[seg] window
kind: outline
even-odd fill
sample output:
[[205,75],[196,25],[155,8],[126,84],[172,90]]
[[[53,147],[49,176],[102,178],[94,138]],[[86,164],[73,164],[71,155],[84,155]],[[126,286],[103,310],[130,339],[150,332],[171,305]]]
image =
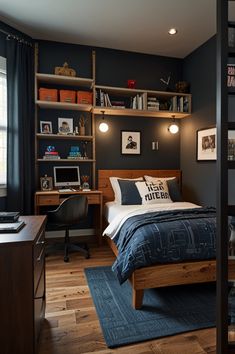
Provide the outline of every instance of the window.
[[6,63],[6,59],[0,56],[0,196],[2,196],[6,195],[7,172],[7,82]]

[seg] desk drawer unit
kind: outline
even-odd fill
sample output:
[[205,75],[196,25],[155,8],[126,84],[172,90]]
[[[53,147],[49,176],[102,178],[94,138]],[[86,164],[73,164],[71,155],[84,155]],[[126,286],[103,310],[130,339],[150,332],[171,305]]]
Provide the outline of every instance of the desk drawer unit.
[[44,240],[46,216],[22,216],[21,219],[25,222],[25,226],[16,234],[0,234],[0,277],[1,287],[5,290],[0,292],[1,314],[1,321],[5,325],[1,327],[0,336],[1,347],[0,352],[6,354],[37,354],[39,351],[39,338],[43,320],[45,313],[45,247]]
[[99,194],[95,195],[96,194],[89,195],[88,193],[87,197],[88,201],[88,204],[100,204],[100,196]]
[[59,205],[60,202],[59,195],[49,195],[51,196],[43,195],[39,195],[41,196],[37,196],[38,200],[38,205],[42,206],[55,205]]
[[44,270],[45,260],[45,232],[43,228],[39,234],[39,235],[34,245],[34,293],[38,287],[39,280],[42,273],[43,268]]

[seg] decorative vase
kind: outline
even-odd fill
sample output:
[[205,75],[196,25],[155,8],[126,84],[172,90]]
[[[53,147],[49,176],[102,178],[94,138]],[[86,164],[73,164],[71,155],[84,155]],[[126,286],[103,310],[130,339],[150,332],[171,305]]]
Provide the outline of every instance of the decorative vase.
[[81,126],[79,129],[79,134],[83,136],[84,134],[85,136],[85,126]]

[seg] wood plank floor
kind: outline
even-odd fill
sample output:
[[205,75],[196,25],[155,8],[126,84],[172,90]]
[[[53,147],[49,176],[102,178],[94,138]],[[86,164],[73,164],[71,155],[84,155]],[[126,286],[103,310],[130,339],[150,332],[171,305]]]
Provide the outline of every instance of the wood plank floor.
[[70,263],[63,263],[63,255],[50,256],[46,258],[46,318],[42,332],[40,350],[39,354],[86,354],[90,353],[103,354],[109,354],[113,353],[124,354],[145,354],[149,353],[160,354],[215,354],[215,329],[209,329],[196,331],[185,334],[169,337],[157,340],[148,341],[138,344],[121,347],[117,349],[109,349],[106,345],[102,333],[83,270],[86,267],[111,265],[115,258],[107,245],[100,247],[90,247],[91,258],[87,260],[83,256],[78,253],[73,253],[70,257]]

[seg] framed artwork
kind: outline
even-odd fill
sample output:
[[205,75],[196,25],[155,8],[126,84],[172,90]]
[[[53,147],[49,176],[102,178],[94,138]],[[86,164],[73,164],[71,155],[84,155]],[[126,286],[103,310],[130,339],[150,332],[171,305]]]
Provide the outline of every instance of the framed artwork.
[[228,160],[233,161],[235,160],[235,130],[229,130],[228,133]]
[[49,191],[53,189],[53,186],[52,177],[48,177],[46,174],[45,176],[40,178],[40,186],[42,191]]
[[216,153],[216,127],[212,127],[214,128],[209,128],[198,130],[196,140],[197,138],[197,161],[215,161],[217,156]]
[[52,134],[52,122],[50,121],[40,121],[40,133],[47,134]]
[[59,134],[73,134],[73,118],[58,118],[58,130]]
[[124,154],[134,154],[136,155],[140,154],[140,141],[141,133],[138,131],[121,131],[121,153]]

